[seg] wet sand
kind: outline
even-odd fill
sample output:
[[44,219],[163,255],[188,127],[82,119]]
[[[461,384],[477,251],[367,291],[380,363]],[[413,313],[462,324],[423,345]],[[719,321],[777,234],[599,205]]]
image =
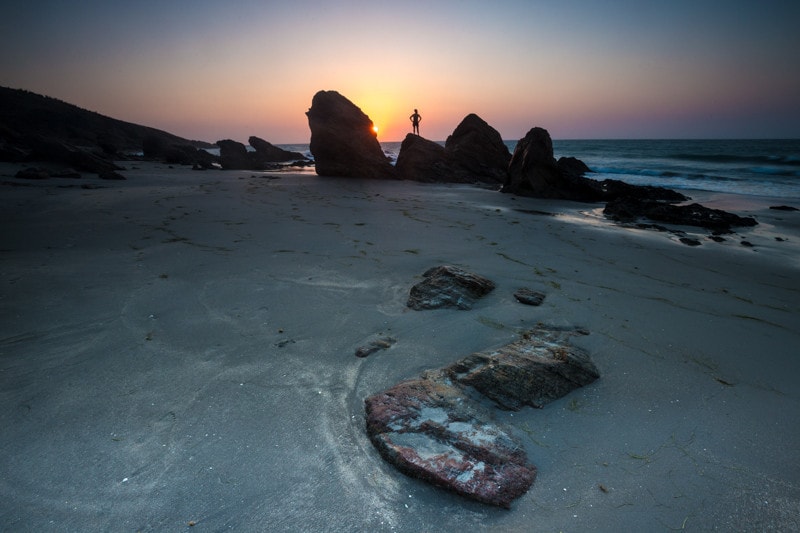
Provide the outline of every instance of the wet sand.
[[[599,216],[599,206],[515,197],[474,187],[322,178],[309,174],[202,171],[126,162],[125,181],[51,179],[33,182],[14,179],[15,165],[0,167],[0,407],[0,529],[11,531],[180,531],[194,524],[193,531],[708,531],[800,529],[800,391],[800,213],[767,210],[769,201],[740,204],[736,214],[757,216],[761,224],[715,243],[696,231],[702,246],[684,246],[674,233],[618,227]],[[591,334],[574,340],[589,352],[602,378],[541,410],[497,413],[497,420],[517,434],[539,472],[536,482],[508,511],[474,503],[400,474],[378,456],[365,435],[363,399],[425,369],[443,366],[473,352],[503,345],[538,323],[586,328]],[[410,288],[429,267],[451,263],[492,279],[498,287],[471,310],[411,311],[404,306]],[[547,293],[541,307],[521,306],[512,295],[521,286]],[[382,335],[398,340],[391,348],[358,359],[355,350]],[[700,193],[700,203],[734,201]]]

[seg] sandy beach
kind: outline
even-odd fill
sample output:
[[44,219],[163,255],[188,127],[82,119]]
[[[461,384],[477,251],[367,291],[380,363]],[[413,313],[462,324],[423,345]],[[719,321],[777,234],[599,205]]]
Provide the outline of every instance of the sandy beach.
[[[12,178],[19,165],[0,166],[0,531],[414,531],[800,531],[800,213],[767,209],[787,201],[693,193],[702,204],[757,218],[760,224],[714,242],[702,231],[680,227],[703,244],[687,247],[675,233],[620,227],[603,218],[601,205],[523,198],[468,186],[321,178],[312,173],[265,173],[171,168],[163,164],[123,162],[125,181],[101,181],[94,177],[29,181]],[[507,510],[472,502],[401,474],[381,459],[364,432],[364,398],[420,372],[511,341],[537,324],[584,327],[590,334],[573,340],[590,354],[602,378],[545,408],[496,413],[497,419],[519,437],[539,472],[533,487]],[[453,264],[493,280],[498,287],[471,310],[412,311],[405,306],[409,290],[426,269],[441,264]],[[359,359],[355,349],[386,334],[398,341],[390,348]],[[540,307],[521,306],[512,295],[521,286],[547,294]]]

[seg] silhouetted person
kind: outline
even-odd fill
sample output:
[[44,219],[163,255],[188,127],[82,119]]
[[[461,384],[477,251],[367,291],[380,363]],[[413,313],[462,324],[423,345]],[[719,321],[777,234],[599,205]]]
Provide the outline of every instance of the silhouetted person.
[[414,109],[414,113],[409,117],[412,123],[412,133],[419,135],[419,124],[421,121],[421,115],[419,114],[417,109]]

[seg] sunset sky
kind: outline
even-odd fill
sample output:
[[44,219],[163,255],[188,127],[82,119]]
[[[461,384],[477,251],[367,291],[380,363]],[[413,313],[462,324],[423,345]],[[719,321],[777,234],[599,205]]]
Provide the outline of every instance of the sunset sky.
[[476,113],[510,140],[521,138],[532,126],[546,127],[553,138],[800,138],[800,0],[640,0],[414,1],[270,1],[140,0],[136,2],[5,0],[0,8],[0,85],[52,96],[111,117],[159,128],[188,138],[212,141],[227,138],[244,141],[253,134],[275,143],[309,142],[310,133],[305,115],[317,90],[336,90],[358,105],[378,125],[380,141],[402,140],[410,128],[409,116],[417,107],[423,117],[420,134],[429,139],[444,140],[468,113]]

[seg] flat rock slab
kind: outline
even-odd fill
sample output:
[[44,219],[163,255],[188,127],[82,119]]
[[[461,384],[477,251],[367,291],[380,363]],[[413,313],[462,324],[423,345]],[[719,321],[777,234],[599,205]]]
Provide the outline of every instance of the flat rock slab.
[[461,389],[453,384],[441,371],[432,371],[420,378],[402,382],[389,389],[366,399],[367,430],[373,444],[387,461],[406,474],[448,489],[481,502],[508,508],[515,498],[526,492],[535,479],[536,467],[528,463],[524,447],[499,426],[488,421],[488,415],[466,399]]
[[538,328],[523,336],[520,340],[491,351],[475,353],[445,368],[444,372],[453,380],[461,385],[473,388],[481,394],[495,403],[497,407],[508,410],[518,410],[525,405],[540,408],[578,388],[593,382],[599,377],[599,372],[585,351],[568,343],[569,336],[584,333],[583,330],[563,330]]
[[486,295],[494,289],[495,285],[491,280],[451,265],[443,265],[429,269],[423,273],[424,280],[418,283],[411,288],[407,306],[415,310],[432,309],[453,307],[463,310],[471,309],[476,300]]
[[473,354],[445,368],[424,372],[420,377],[402,382],[365,400],[367,434],[384,459],[406,474],[481,502],[508,508],[513,500],[526,492],[535,479],[536,467],[529,463],[523,446],[506,430],[492,421],[490,413],[481,406],[483,397],[499,408],[517,410],[526,405],[539,407],[597,379],[600,375],[586,353],[568,343],[569,336],[583,331],[538,327],[517,341],[496,350]]

